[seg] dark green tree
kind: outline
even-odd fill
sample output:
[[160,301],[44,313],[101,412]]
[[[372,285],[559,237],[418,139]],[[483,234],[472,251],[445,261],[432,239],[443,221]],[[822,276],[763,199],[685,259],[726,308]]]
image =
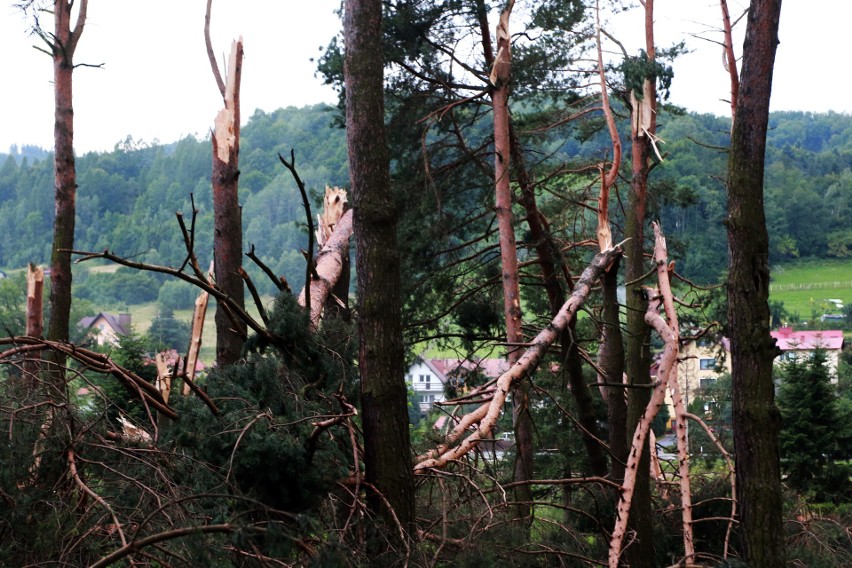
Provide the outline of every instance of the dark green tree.
[[157,351],[165,349],[175,349],[182,350],[186,348],[189,342],[190,328],[188,323],[175,319],[173,311],[168,308],[162,308],[157,315],[152,321],[147,333],[147,346],[150,351]]
[[838,413],[836,396],[830,381],[826,350],[818,347],[809,358],[799,357],[786,363],[781,374],[778,401],[782,417],[782,427],[779,437],[782,460],[782,469],[786,476],[786,482],[798,492],[812,495],[821,500],[835,496],[849,485],[838,478],[839,469],[833,465],[838,451]]

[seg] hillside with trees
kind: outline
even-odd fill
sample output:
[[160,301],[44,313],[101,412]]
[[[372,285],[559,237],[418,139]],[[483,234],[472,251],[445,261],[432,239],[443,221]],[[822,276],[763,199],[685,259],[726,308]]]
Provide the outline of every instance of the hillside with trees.
[[[111,250],[128,257],[154,259],[162,263],[178,263],[183,247],[174,212],[191,213],[193,197],[201,229],[210,226],[212,212],[209,188],[209,156],[206,142],[191,138],[164,145],[127,140],[111,152],[85,154],[77,160],[80,187],[76,241],[82,250]],[[852,117],[845,115],[783,112],[771,114],[766,167],[766,210],[773,265],[802,258],[852,258]],[[304,213],[297,188],[276,157],[295,148],[298,169],[317,202],[324,186],[347,186],[346,148],[338,109],[322,106],[282,109],[270,113],[256,112],[244,126],[241,184],[245,243],[254,243],[261,258],[291,282],[298,282],[304,270],[304,258],[298,251],[307,247]],[[672,256],[685,276],[703,283],[718,282],[724,270],[726,200],[723,175],[730,122],[727,118],[683,112],[663,112],[659,121],[664,161],[658,164],[651,207],[668,232]],[[32,148],[0,156],[0,229],[7,237],[0,245],[0,268],[18,269],[28,262],[45,263],[49,256],[52,221],[52,169],[49,153]],[[568,166],[590,160],[608,149],[606,135],[592,124],[578,125],[565,135],[543,140],[539,151],[550,163]],[[208,256],[212,243],[206,231],[199,231],[198,257]],[[139,299],[130,295],[122,301],[135,304]],[[259,279],[268,294],[271,286]]]

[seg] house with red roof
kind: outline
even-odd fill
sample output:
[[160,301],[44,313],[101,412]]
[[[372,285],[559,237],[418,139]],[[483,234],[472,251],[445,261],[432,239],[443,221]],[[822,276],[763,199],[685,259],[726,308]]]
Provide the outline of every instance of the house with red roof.
[[418,356],[410,366],[406,374],[406,381],[411,387],[417,399],[421,415],[424,416],[432,409],[433,403],[445,401],[445,388],[448,384],[452,386],[463,387],[467,378],[474,374],[479,374],[489,379],[498,377],[508,369],[508,362],[504,359],[491,358],[475,359],[451,359],[429,358]]
[[843,348],[844,339],[842,330],[811,330],[795,331],[789,327],[783,327],[778,330],[769,333],[776,339],[776,343],[783,353],[776,361],[784,361],[809,357],[816,348],[821,347],[826,351],[830,377],[833,383],[837,383],[837,368],[840,354]]

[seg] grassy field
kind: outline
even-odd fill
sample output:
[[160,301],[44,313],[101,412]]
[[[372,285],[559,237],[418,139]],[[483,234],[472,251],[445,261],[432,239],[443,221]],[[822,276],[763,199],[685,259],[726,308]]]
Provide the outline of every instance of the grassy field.
[[840,299],[847,305],[852,304],[852,260],[821,260],[817,261],[805,261],[772,267],[770,294],[770,299],[783,302],[786,310],[792,314],[797,314],[803,320],[810,320],[815,314],[816,318],[825,313],[837,313],[837,309],[827,302],[828,299]]

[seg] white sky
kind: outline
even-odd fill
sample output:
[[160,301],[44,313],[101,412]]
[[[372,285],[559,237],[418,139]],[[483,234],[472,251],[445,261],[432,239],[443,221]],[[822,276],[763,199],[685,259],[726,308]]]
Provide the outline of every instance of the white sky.
[[[103,69],[78,68],[74,75],[75,119],[75,146],[78,152],[110,150],[129,134],[136,140],[170,142],[189,134],[206,135],[222,103],[207,58],[202,30],[206,0],[90,0],[87,23],[75,56],[75,63],[105,64]],[[220,65],[226,60],[232,40],[242,34],[245,48],[241,95],[244,122],[258,107],[264,111],[336,100],[336,94],[314,75],[320,46],[325,46],[341,24],[334,12],[340,0],[213,0],[211,37]],[[844,38],[852,18],[852,3],[845,0],[784,0],[773,93],[773,110],[791,110],[852,112],[848,89],[852,84],[841,63],[848,58]],[[31,48],[41,40],[27,35],[28,24],[8,0],[0,0],[0,51],[5,65],[0,93],[0,152],[16,143],[52,147],[53,112],[52,67],[49,57]],[[722,66],[722,47],[689,35],[702,32],[718,42],[720,11],[716,0],[656,0],[657,44],[665,47],[685,37],[693,52],[676,60],[671,102],[696,111],[727,115],[728,77]],[[632,50],[643,45],[640,10],[619,17],[612,30]],[[733,18],[741,14],[746,0],[729,0]],[[738,55],[741,50],[741,39],[734,42]]]

